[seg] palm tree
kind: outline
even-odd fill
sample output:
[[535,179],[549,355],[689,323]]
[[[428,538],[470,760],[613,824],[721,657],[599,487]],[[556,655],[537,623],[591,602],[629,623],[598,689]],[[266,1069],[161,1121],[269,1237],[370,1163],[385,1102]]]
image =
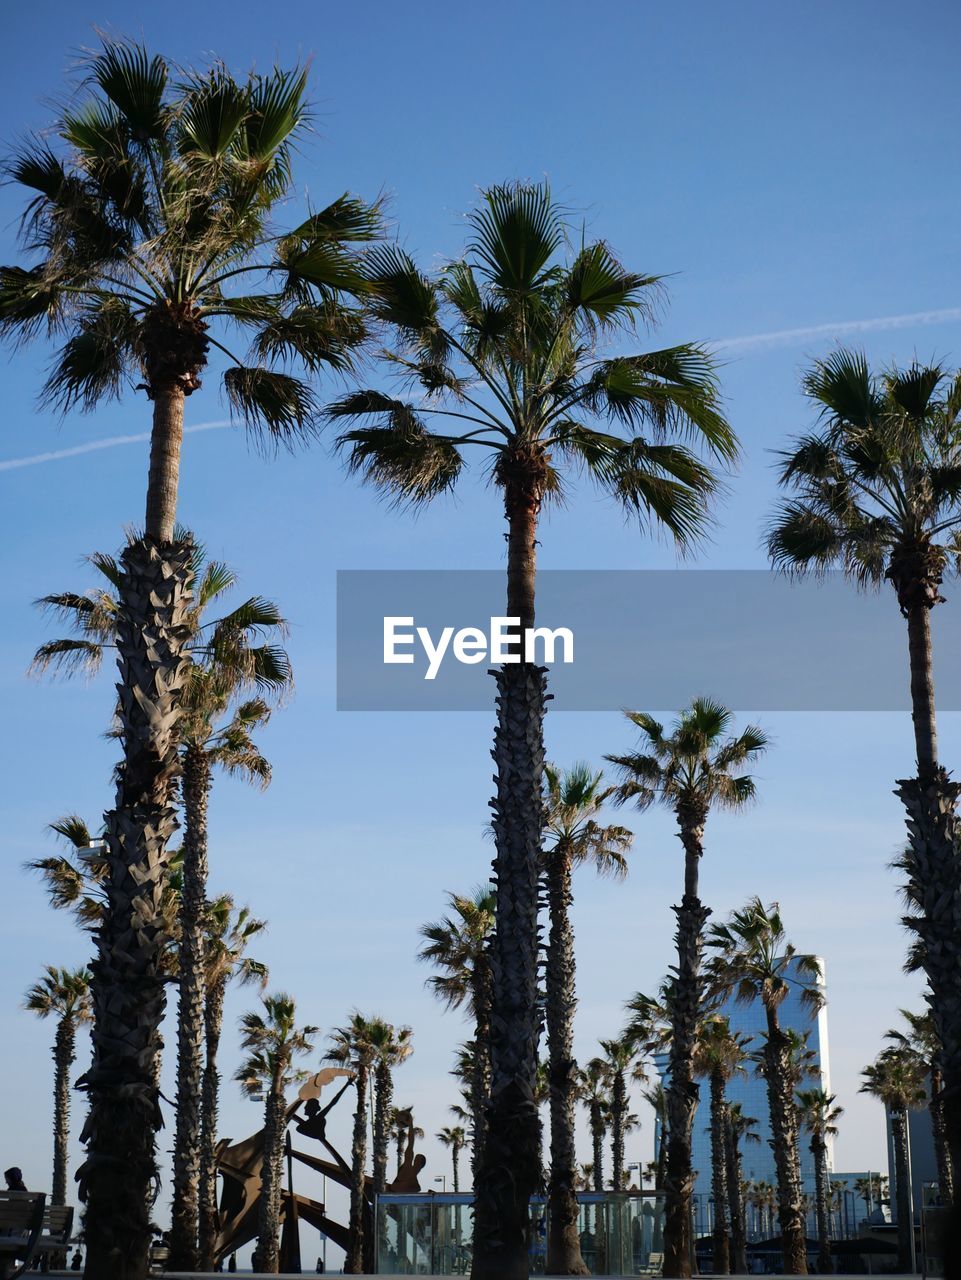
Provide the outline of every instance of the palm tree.
[[448,894],[450,913],[439,921],[423,925],[419,932],[424,941],[417,958],[431,964],[439,971],[427,980],[427,985],[448,1008],[467,1008],[474,1024],[474,1035],[471,1045],[469,1082],[472,1140],[471,1164],[475,1185],[486,1134],[487,1107],[490,1094],[490,1024],[492,993],[492,979],[489,944],[495,921],[495,898],[491,886],[479,886],[469,895]]
[[550,1136],[550,1173],[548,1191],[548,1212],[551,1224],[547,1245],[546,1272],[555,1275],[589,1275],[580,1250],[576,1189],[575,1110],[578,1070],[573,1051],[573,1024],[576,1001],[574,940],[570,914],[573,868],[589,862],[599,874],[623,878],[628,870],[625,856],[634,837],[625,827],[600,824],[598,816],[611,791],[602,786],[603,775],[580,762],[565,774],[549,763],[545,768],[546,814],[543,847],[543,872],[546,883],[550,928],[545,967],[546,1019],[549,1062]]
[[744,1113],[741,1104],[728,1102],[725,1109],[725,1136],[728,1202],[731,1228],[731,1258],[733,1274],[748,1274],[748,1267],[746,1250],[747,1240],[747,1222],[741,1145],[744,1141],[760,1143],[757,1127],[758,1121]]
[[867,1215],[872,1214],[876,1207],[880,1207],[885,1195],[887,1178],[881,1175],[870,1174],[855,1179],[854,1189],[860,1198],[864,1201]]
[[[265,786],[270,782],[270,766],[255,745],[250,733],[268,721],[272,710],[264,695],[279,698],[293,685],[289,656],[275,641],[287,627],[276,605],[260,597],[249,598],[220,618],[210,621],[208,614],[236,584],[237,576],[226,564],[205,560],[203,550],[196,547],[192,562],[193,598],[185,620],[188,638],[182,650],[192,658],[182,696],[179,728],[184,816],[179,923],[177,1098],[173,1167],[173,1194],[170,1254],[172,1267],[190,1271],[198,1269],[200,1153],[205,991],[204,937],[208,866],[207,808],[215,767]],[[86,594],[64,592],[45,596],[37,603],[56,612],[80,637],[49,641],[36,652],[33,668],[91,672],[100,667],[105,649],[116,647],[123,605],[118,595],[123,573],[113,557],[97,553],[90,558],[107,585]]]
[[843,1109],[835,1104],[835,1095],[828,1093],[822,1088],[799,1091],[796,1096],[801,1121],[810,1136],[810,1149],[814,1158],[815,1178],[815,1203],[819,1245],[818,1272],[826,1275],[833,1271],[831,1252],[829,1208],[829,1194],[830,1182],[827,1153],[829,1137],[837,1133],[837,1121],[843,1113]]
[[596,1056],[579,1073],[579,1095],[588,1111],[593,1157],[591,1165],[594,1191],[604,1190],[604,1140],[610,1126],[611,1104],[610,1083],[607,1062]]
[[351,468],[403,501],[416,505],[454,487],[470,448],[479,448],[502,495],[507,526],[507,609],[517,640],[511,660],[497,670],[494,820],[497,927],[493,936],[492,1086],[488,1133],[476,1187],[475,1280],[510,1280],[526,1274],[530,1195],[538,1183],[538,1119],[532,1096],[537,1044],[538,881],[543,815],[545,671],[517,648],[534,626],[536,549],[540,509],[562,489],[561,463],[580,464],[597,483],[641,519],[664,528],[684,547],[702,532],[716,481],[711,469],[680,438],[692,439],[725,462],[736,456],[736,439],[720,412],[712,360],[701,348],[687,344],[651,353],[602,358],[602,346],[613,334],[650,318],[658,281],[623,269],[604,241],[587,244],[568,255],[569,227],[546,185],[510,184],[489,188],[468,218],[471,236],[464,255],[431,279],[397,246],[377,248],[368,258],[373,314],[398,335],[387,364],[419,389],[414,404],[373,389],[358,390],[328,407],[331,419],[350,424],[340,437]]
[[282,1193],[282,1167],[287,1124],[286,1092],[291,1083],[305,1076],[293,1067],[294,1058],[313,1052],[311,1038],[320,1029],[314,1026],[297,1027],[295,1002],[287,993],[279,992],[262,998],[263,1012],[255,1011],[245,1014],[241,1021],[242,1047],[250,1052],[235,1076],[249,1096],[265,1095],[265,1108],[258,1225],[258,1241],[253,1260],[253,1270],[271,1274],[278,1273]]
[[329,1038],[328,1060],[353,1071],[356,1094],[352,1141],[352,1161],[348,1231],[349,1235],[344,1266],[344,1274],[362,1274],[371,1269],[366,1265],[369,1260],[366,1255],[370,1252],[365,1170],[367,1149],[367,1098],[371,1072],[377,1054],[371,1040],[371,1021],[355,1010],[345,1025],[332,1031]]
[[[180,699],[187,668],[181,649],[191,586],[191,547],[174,536],[186,397],[199,387],[212,347],[228,357],[223,385],[232,411],[252,429],[280,442],[311,434],[317,420],[308,383],[278,367],[289,361],[313,370],[346,367],[364,329],[344,294],[364,291],[354,243],[376,234],[377,212],[345,196],[284,234],[273,217],[293,187],[292,152],[308,121],[305,72],[277,70],[236,81],[221,63],[204,73],[177,70],[139,46],[107,41],[84,65],[88,102],[62,112],[53,129],[26,143],[7,161],[7,175],[25,191],[24,263],[0,267],[0,329],[15,342],[46,332],[66,335],[42,393],[49,404],[87,410],[135,385],[153,402],[145,526],[121,557],[124,618],[118,637],[122,761],[115,806],[107,816],[109,900],[93,967],[94,1063],[82,1080],[92,1103],[83,1136],[89,1150],[79,1190],[86,1203],[86,1274],[99,1280],[139,1280],[146,1274],[158,1110],[155,1060],[165,995],[159,962],[160,908],[166,843],[171,831]],[[228,323],[253,337],[248,361],[235,357],[223,340]],[[255,292],[232,292],[253,277]]]
[[956,1013],[961,997],[961,980],[956,923],[961,907],[961,867],[956,852],[958,840],[956,805],[960,785],[950,779],[938,757],[930,614],[939,601],[944,568],[961,548],[961,373],[949,374],[941,365],[892,367],[879,376],[872,373],[863,354],[840,349],[808,370],[803,387],[823,420],[820,431],[797,440],[783,459],[780,482],[794,494],[778,513],[768,541],[773,563],[794,572],[838,567],[863,586],[890,580],[907,627],[917,778],[898,781],[897,791],[906,809],[909,845],[899,865],[907,872],[909,895],[919,911],[906,922],[917,935],[936,1031],[942,1046],[947,1137],[954,1165],[961,1168],[961,1029]]
[[413,1051],[411,1027],[406,1026],[396,1027],[377,1016],[369,1021],[369,1040],[373,1054],[374,1109],[373,1138],[373,1194],[383,1194],[387,1186],[387,1169],[393,1096],[393,1069],[407,1060]]
[[916,1056],[891,1048],[881,1052],[874,1062],[863,1069],[861,1092],[869,1094],[882,1102],[890,1119],[895,1162],[896,1217],[898,1228],[898,1269],[907,1273],[912,1267],[914,1219],[909,1183],[909,1156],[907,1126],[907,1111],[922,1106],[925,1100],[924,1082]]
[[820,968],[814,956],[800,955],[787,939],[777,904],[768,909],[755,897],[742,909],[732,913],[727,923],[710,927],[708,942],[714,953],[709,968],[709,984],[717,995],[732,993],[740,1003],[761,1002],[767,1025],[761,1059],[770,1113],[785,1274],[807,1274],[805,1227],[798,1148],[798,1123],[794,1094],[798,1077],[791,1057],[792,1039],[781,1027],[778,1011],[793,985],[800,989],[800,1000],[813,1016],[823,1004]]
[[691,1199],[695,1178],[691,1155],[692,1133],[699,1092],[692,1068],[698,1024],[703,1012],[703,982],[700,970],[704,928],[710,912],[698,897],[698,880],[707,818],[712,809],[738,810],[755,798],[755,781],[741,770],[758,759],[768,744],[763,732],[751,724],[737,736],[730,736],[732,712],[707,698],[698,698],[679,716],[671,733],[665,736],[664,726],[647,713],[628,713],[628,719],[641,730],[642,749],[628,755],[606,757],[618,768],[624,780],[615,793],[620,804],[632,800],[642,811],[657,801],[674,812],[684,853],[684,892],[680,905],[673,908],[677,918],[677,971],[668,991],[671,1030],[668,1091],[669,1133],[666,1180],[664,1275],[689,1277],[691,1265]]
[[459,1156],[466,1143],[466,1133],[462,1126],[449,1126],[444,1128],[436,1134],[437,1139],[451,1152],[452,1168],[452,1186],[455,1193],[459,1192]]
[[712,1193],[714,1202],[713,1253],[713,1272],[720,1276],[731,1272],[731,1252],[728,1231],[728,1220],[735,1187],[729,1183],[727,1153],[728,1102],[726,1096],[727,1084],[743,1067],[748,1039],[732,1031],[729,1020],[717,1013],[703,1019],[698,1029],[693,1062],[694,1075],[708,1078],[710,1089],[710,1127],[712,1162]]
[[652,1179],[656,1190],[662,1191],[665,1179],[668,1138],[667,1094],[662,1083],[658,1082],[642,1094],[655,1113],[655,1120],[659,1136],[657,1144],[657,1157],[654,1163],[654,1171]]
[[70,1091],[69,1070],[76,1057],[76,1035],[78,1027],[91,1019],[90,974],[86,969],[70,970],[45,965],[44,977],[26,992],[24,1007],[42,1018],[54,1017],[57,1021],[52,1055],[55,1067],[54,1084],[54,1113],[53,1122],[54,1154],[51,1204],[66,1205],[67,1186]]
[[952,1206],[954,1197],[953,1167],[948,1147],[943,1093],[944,1085],[941,1067],[941,1045],[936,1031],[934,1018],[930,1010],[920,1015],[901,1008],[901,1015],[908,1025],[907,1034],[892,1028],[884,1036],[900,1051],[916,1055],[920,1072],[927,1082],[928,1103],[939,1177],[939,1192],[942,1204]]
[[628,1075],[632,1074],[635,1079],[642,1078],[641,1074],[633,1071],[637,1064],[638,1044],[629,1036],[625,1035],[619,1038],[605,1039],[600,1042],[603,1056],[591,1060],[587,1071],[600,1074],[609,1090],[609,1126],[611,1134],[612,1160],[612,1189],[617,1192],[623,1190],[624,1160],[624,1143],[628,1113]]
[[211,1271],[215,1264],[215,1244],[219,1229],[216,1152],[220,1080],[217,1062],[222,1028],[224,1003],[227,986],[234,980],[243,985],[256,983],[262,988],[266,986],[269,974],[265,965],[246,954],[249,943],[266,929],[266,922],[254,917],[246,907],[236,909],[230,895],[222,895],[207,905],[205,951],[204,1062],[201,1092],[199,1227],[199,1267],[201,1271]]

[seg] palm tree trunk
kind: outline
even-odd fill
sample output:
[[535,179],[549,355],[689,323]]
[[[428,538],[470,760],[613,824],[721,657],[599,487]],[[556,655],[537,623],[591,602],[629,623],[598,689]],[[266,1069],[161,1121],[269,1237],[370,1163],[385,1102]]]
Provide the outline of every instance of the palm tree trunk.
[[681,905],[673,907],[678,923],[675,938],[678,957],[677,975],[667,999],[671,1017],[670,1080],[667,1092],[668,1136],[665,1183],[664,1276],[669,1277],[690,1277],[692,1264],[691,1207],[695,1176],[692,1165],[692,1132],[700,1092],[693,1071],[694,1052],[702,1001],[700,966],[704,926],[710,914],[698,897],[698,867],[703,848],[705,810],[687,806],[678,809],[679,834],[685,853],[685,887]]
[[604,1190],[603,1165],[603,1151],[604,1127],[601,1115],[599,1102],[593,1100],[590,1105],[590,1125],[592,1137],[593,1155],[593,1190],[598,1191]]
[[367,1136],[367,1102],[368,1068],[360,1062],[355,1069],[356,1107],[354,1117],[352,1145],[352,1168],[348,1230],[348,1241],[343,1274],[364,1274],[364,1253],[366,1218],[365,1172]]
[[452,1182],[454,1194],[459,1193],[459,1148],[455,1145],[452,1149]]
[[388,1064],[379,1062],[375,1074],[375,1104],[373,1134],[373,1189],[375,1194],[383,1194],[387,1184],[387,1170],[389,1147],[389,1119],[393,1090],[391,1071]]
[[258,1240],[253,1259],[253,1270],[269,1274],[277,1274],[279,1270],[279,1250],[281,1222],[283,1153],[286,1130],[286,1104],[281,1083],[285,1074],[286,1064],[279,1061],[269,1088],[265,1111],[265,1120],[263,1136],[263,1161],[261,1169],[261,1189],[258,1217]]
[[[528,1272],[529,1201],[542,1179],[538,1153],[540,1126],[534,1091],[539,1033],[538,990],[538,891],[544,812],[542,789],[544,761],[543,726],[546,696],[545,670],[531,663],[507,663],[495,672],[498,694],[494,748],[496,795],[492,801],[495,848],[496,923],[492,940],[491,1090],[486,1141],[476,1185],[473,1280],[526,1280]],[[539,483],[523,478],[508,483],[504,505],[509,522],[507,616],[520,618],[521,629],[533,626],[537,519],[540,503]]]
[[712,1191],[714,1200],[713,1251],[713,1271],[715,1275],[726,1275],[730,1273],[730,1252],[727,1226],[728,1210],[728,1186],[726,1152],[726,1102],[725,1097],[726,1081],[722,1071],[713,1069],[710,1079],[711,1143],[712,1153]]
[[185,396],[183,388],[178,384],[157,391],[154,397],[153,420],[146,506],[145,531],[147,538],[163,543],[172,542],[174,537],[184,422]]
[[163,907],[168,838],[176,826],[172,792],[179,769],[177,734],[181,693],[188,661],[182,650],[188,633],[184,618],[189,601],[192,548],[184,543],[158,542],[149,537],[128,545],[121,557],[117,643],[120,670],[119,715],[124,756],[118,769],[116,807],[106,815],[107,899],[97,937],[97,955],[91,965],[94,1013],[92,1065],[80,1083],[89,1092],[90,1108],[81,1138],[87,1147],[87,1159],[80,1173],[80,1195],[85,1205],[86,1280],[143,1280],[147,1272],[151,1205],[156,1179],[155,1134],[161,1123],[156,1070],[165,1000],[164,955],[169,943]]
[[69,1073],[75,1058],[75,1042],[76,1024],[73,1016],[67,1015],[60,1019],[56,1033],[53,1054],[55,1068],[54,1091],[54,1154],[51,1204],[64,1206],[67,1202],[70,1089]]
[[818,1274],[830,1274],[834,1271],[831,1252],[829,1208],[828,1204],[829,1182],[827,1163],[827,1149],[825,1140],[813,1135],[810,1146],[814,1160],[815,1180],[816,1214],[819,1247],[818,1262]]
[[571,868],[569,855],[556,850],[548,865],[547,878],[550,931],[546,970],[546,1011],[550,1099],[550,1174],[548,1194],[548,1215],[550,1226],[547,1244],[546,1275],[588,1275],[589,1271],[582,1257],[578,1229],[578,1207],[576,1189],[575,1106],[577,1066],[573,1053],[573,1016],[576,1005],[573,933],[569,911],[571,900]]
[[746,1208],[743,1197],[739,1147],[733,1132],[729,1108],[725,1104],[724,1127],[727,1201],[730,1221],[730,1239],[731,1271],[735,1275],[747,1274],[746,1235]]
[[185,824],[183,847],[183,882],[179,914],[180,921],[177,1086],[177,1106],[173,1158],[173,1190],[170,1268],[175,1270],[192,1271],[198,1270],[200,1150],[204,1028],[204,1007],[206,998],[204,925],[208,870],[207,847],[207,809],[211,781],[210,766],[204,749],[189,745],[184,755],[182,788]]
[[953,1206],[954,1198],[954,1173],[948,1147],[943,1094],[943,1083],[940,1070],[934,1068],[930,1074],[930,1100],[929,1107],[939,1180],[939,1193],[942,1204],[947,1207]]
[[895,1157],[896,1194],[898,1241],[898,1270],[907,1274],[911,1269],[911,1237],[914,1230],[912,1206],[909,1191],[909,1163],[906,1113],[902,1111],[891,1111],[892,1135]]
[[625,1079],[622,1071],[618,1070],[613,1074],[611,1097],[612,1167],[612,1191],[619,1192],[623,1190],[624,1159],[624,1120],[627,1108]]
[[219,1215],[217,1199],[217,1171],[216,1154],[220,1079],[217,1063],[227,978],[223,977],[208,989],[204,1012],[205,1065],[203,1074],[201,1104],[200,1195],[199,1215],[200,1271],[212,1271],[215,1264],[216,1241],[219,1234]]
[[476,958],[472,977],[475,1020],[474,1051],[471,1080],[472,1142],[471,1165],[473,1181],[476,1186],[482,1161],[487,1129],[487,1111],[490,1099],[491,1076],[490,1025],[492,994],[492,979],[489,954],[485,951]]
[[776,1008],[767,1007],[768,1032],[763,1051],[763,1062],[772,1131],[772,1146],[777,1174],[777,1191],[784,1271],[788,1275],[807,1275],[806,1239],[797,1138],[796,1111],[793,1100],[793,1089],[787,1062],[787,1038],[781,1030]]
[[919,776],[923,778],[930,777],[937,769],[937,735],[933,677],[933,661],[930,622],[930,608],[923,601],[914,601],[905,607],[908,635],[912,712]]

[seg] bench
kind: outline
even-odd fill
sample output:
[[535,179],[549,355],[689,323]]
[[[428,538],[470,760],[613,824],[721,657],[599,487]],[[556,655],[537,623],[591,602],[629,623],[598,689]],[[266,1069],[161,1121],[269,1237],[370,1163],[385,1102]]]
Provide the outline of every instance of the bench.
[[645,1266],[639,1269],[638,1274],[643,1276],[658,1277],[662,1276],[663,1266],[663,1252],[651,1252],[648,1256],[647,1262]]
[[41,1256],[41,1271],[48,1271],[51,1265],[65,1265],[73,1228],[74,1208],[64,1205],[47,1205],[44,1210],[42,1228],[35,1252]]
[[5,1280],[11,1280],[22,1275],[35,1256],[42,1232],[46,1197],[41,1193],[7,1191],[0,1193],[0,1276]]

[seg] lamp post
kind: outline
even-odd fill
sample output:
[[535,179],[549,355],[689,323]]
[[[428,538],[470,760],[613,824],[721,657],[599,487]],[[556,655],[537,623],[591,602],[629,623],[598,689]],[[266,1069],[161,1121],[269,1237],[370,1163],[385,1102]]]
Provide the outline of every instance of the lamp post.
[[628,1164],[628,1172],[635,1170],[637,1171],[637,1186],[639,1191],[643,1191],[642,1170],[642,1166],[640,1162],[636,1162]]
[[446,1193],[446,1175],[442,1175],[434,1177],[433,1181],[436,1183],[442,1183],[442,1193]]

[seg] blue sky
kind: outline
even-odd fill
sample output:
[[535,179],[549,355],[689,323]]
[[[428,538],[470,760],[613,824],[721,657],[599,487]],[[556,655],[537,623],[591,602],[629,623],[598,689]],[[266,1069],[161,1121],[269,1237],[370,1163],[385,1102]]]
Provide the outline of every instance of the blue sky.
[[[699,567],[759,568],[761,528],[774,496],[770,451],[811,419],[798,390],[800,368],[842,331],[877,363],[919,356],[961,360],[956,113],[957,8],[949,3],[813,2],[800,6],[624,3],[447,4],[225,4],[44,3],[17,6],[5,20],[8,55],[0,96],[3,141],[47,123],[80,47],[94,42],[94,26],[134,37],[188,65],[218,54],[236,70],[309,58],[317,128],[297,162],[297,184],[317,205],[349,188],[369,198],[384,192],[401,241],[427,266],[455,253],[464,238],[462,215],[485,182],[540,176],[636,269],[670,274],[671,303],[655,341],[721,340],[827,326],[814,334],[725,346],[724,395],[746,454]],[[298,695],[262,735],[276,775],[266,795],[218,782],[211,813],[212,879],[272,922],[260,952],[311,1022],[330,1028],[355,1005],[414,1025],[417,1050],[397,1084],[429,1135],[447,1121],[449,1053],[465,1029],[430,1003],[414,958],[417,924],[440,913],[445,889],[465,889],[485,876],[490,715],[338,715],[334,709],[333,589],[337,568],[501,567],[504,547],[496,500],[478,476],[412,521],[344,477],[326,448],[265,461],[232,429],[192,433],[185,448],[181,514],[215,554],[238,568],[244,590],[276,597],[289,617]],[[148,429],[148,403],[138,396],[62,422],[35,405],[47,353],[42,347],[4,355],[0,462],[7,610],[0,667],[7,731],[3,736],[5,909],[0,958],[0,1034],[8,1047],[0,1106],[1,1162],[22,1164],[32,1185],[47,1178],[48,1031],[16,1008],[43,962],[80,963],[86,950],[67,920],[52,916],[20,863],[50,848],[43,824],[67,810],[96,817],[108,804],[113,747],[97,738],[110,713],[110,676],[87,685],[38,683],[23,676],[33,649],[52,632],[29,603],[42,592],[89,585],[83,554],[117,547],[124,527],[141,520],[147,447],[131,444],[6,470],[9,461]],[[857,1072],[918,986],[899,972],[904,947],[890,862],[902,834],[891,782],[911,768],[907,716],[764,716],[776,744],[760,769],[760,805],[740,817],[710,823],[704,894],[721,914],[754,893],[780,900],[793,940],[827,959],[834,1089],[848,1112],[837,1146],[839,1168],[877,1167],[884,1157],[880,1115],[856,1094]],[[580,882],[575,913],[580,969],[579,1054],[618,1028],[625,998],[656,985],[668,962],[680,854],[664,816],[644,815],[626,884]],[[555,568],[672,567],[673,551],[641,536],[589,489],[579,489],[544,525],[541,564]],[[631,740],[616,714],[549,716],[549,753],[561,763],[621,749]],[[187,408],[193,425],[225,418],[213,371]],[[10,188],[0,189],[0,260],[13,258],[18,204]],[[224,1129],[238,1137],[253,1127],[252,1107],[226,1086]],[[842,323],[935,313],[940,320],[840,330]],[[949,766],[961,752],[961,726],[943,717],[943,755]],[[225,1066],[235,1057],[232,1028],[249,995],[230,998]],[[428,1143],[431,1176],[446,1171],[439,1149]],[[637,1150],[648,1153],[651,1127],[647,1114]]]

